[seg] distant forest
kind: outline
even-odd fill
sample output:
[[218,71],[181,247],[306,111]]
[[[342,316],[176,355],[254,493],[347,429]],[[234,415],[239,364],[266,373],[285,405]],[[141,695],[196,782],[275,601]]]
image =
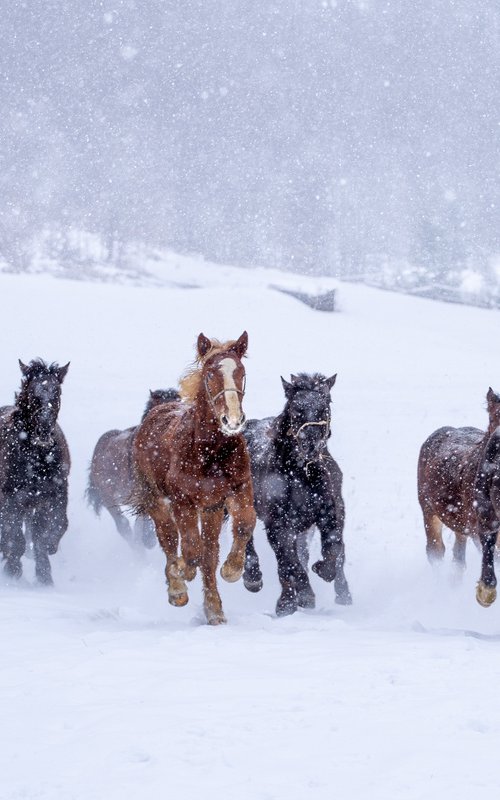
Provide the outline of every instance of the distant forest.
[[113,260],[126,243],[139,242],[242,265],[257,264],[404,286],[467,286],[497,292],[500,279],[500,124],[500,8],[498,0],[427,0],[417,3],[382,0],[55,0],[6,0],[2,7],[1,41],[0,260],[18,270],[28,266],[36,242],[51,240],[56,248],[70,230],[82,230],[101,238],[106,259]]

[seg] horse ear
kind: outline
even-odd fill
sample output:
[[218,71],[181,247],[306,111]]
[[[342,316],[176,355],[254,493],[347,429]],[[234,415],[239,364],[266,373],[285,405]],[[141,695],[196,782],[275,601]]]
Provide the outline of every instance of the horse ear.
[[211,347],[211,340],[202,333],[200,333],[197,340],[197,348],[199,356],[203,357],[207,354]]
[[334,375],[326,379],[325,380],[323,385],[327,386],[328,387],[328,391],[330,392],[336,382],[337,374],[334,374]]
[[22,362],[21,359],[18,359],[19,366],[23,376],[26,377],[29,371],[29,367]]
[[247,350],[248,346],[248,334],[245,330],[231,348],[232,351],[236,352],[239,358],[242,358],[245,354]]
[[287,381],[281,376],[281,380],[285,395],[287,399],[290,399],[293,393],[293,385]]
[[490,386],[486,397],[488,404],[493,403],[499,403],[500,401],[500,397]]
[[69,361],[67,364],[63,366],[58,368],[56,372],[60,384],[63,382],[65,378],[70,365]]

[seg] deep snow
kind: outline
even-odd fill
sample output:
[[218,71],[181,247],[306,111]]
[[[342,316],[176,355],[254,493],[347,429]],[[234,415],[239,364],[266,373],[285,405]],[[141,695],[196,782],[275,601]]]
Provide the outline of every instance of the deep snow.
[[[499,783],[496,758],[500,745],[496,690],[500,676],[500,602],[485,611],[476,604],[474,590],[480,559],[471,544],[468,549],[469,568],[460,587],[453,584],[449,551],[443,569],[432,570],[426,561],[424,535],[416,495],[416,461],[420,444],[431,431],[443,424],[486,426],[485,395],[490,384],[498,390],[498,315],[494,312],[442,304],[350,285],[340,285],[341,313],[322,314],[248,279],[242,289],[234,279],[201,289],[140,288],[1,274],[0,404],[10,403],[21,381],[17,361],[39,356],[71,365],[63,390],[61,422],[71,446],[70,527],[53,562],[54,590],[33,587],[33,564],[27,560],[24,579],[15,588],[0,577],[0,694],[1,698],[0,799],[6,800],[129,800],[166,797],[282,800],[349,798],[374,800],[491,797]],[[260,527],[255,538],[263,560],[265,589],[251,596],[242,585],[220,582],[228,626],[213,630],[203,623],[199,577],[192,587],[189,606],[179,610],[168,606],[163,576],[164,560],[158,549],[138,556],[120,539],[109,517],[95,518],[83,499],[88,464],[96,440],[106,429],[136,424],[151,389],[173,386],[193,356],[197,333],[232,339],[245,329],[250,337],[245,410],[250,418],[278,413],[283,404],[280,376],[299,371],[339,372],[334,392],[331,449],[343,470],[346,507],[346,573],[355,600],[351,609],[335,606],[333,588],[312,575],[318,609],[277,620],[273,614],[279,590],[274,558]]]

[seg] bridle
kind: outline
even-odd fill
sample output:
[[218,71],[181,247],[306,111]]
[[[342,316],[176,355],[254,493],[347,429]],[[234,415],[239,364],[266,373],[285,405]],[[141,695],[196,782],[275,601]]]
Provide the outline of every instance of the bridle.
[[326,439],[328,438],[330,431],[330,419],[325,420],[314,422],[307,422],[302,424],[295,432],[290,428],[287,434],[291,436],[297,440],[301,432],[305,427],[310,426],[325,426],[326,428],[325,433],[323,438]]
[[[330,434],[330,423],[331,419],[329,414],[328,419],[319,421],[304,422],[295,432],[291,427],[288,431],[288,435],[292,437],[297,441],[303,429],[309,426],[323,426],[325,429],[322,439],[325,444]],[[308,472],[309,466],[317,462],[321,462],[323,459],[323,453],[319,451],[317,459],[312,459],[306,462],[304,468],[307,476]]]
[[240,398],[244,398],[246,387],[246,373],[243,378],[243,384],[241,390],[234,387],[228,388],[224,388],[215,395],[211,395],[206,375],[204,378],[204,383],[205,389],[210,405],[215,417],[219,416],[215,407],[215,403],[219,397],[227,392],[232,392],[237,393]]

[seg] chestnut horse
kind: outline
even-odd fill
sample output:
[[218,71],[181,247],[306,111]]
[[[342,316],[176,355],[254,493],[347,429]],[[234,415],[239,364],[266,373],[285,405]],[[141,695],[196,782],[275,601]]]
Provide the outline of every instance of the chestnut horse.
[[454,563],[464,569],[467,536],[478,537],[482,550],[482,565],[481,576],[476,589],[476,598],[479,604],[487,608],[496,600],[496,580],[494,568],[495,545],[500,524],[500,397],[490,388],[487,394],[489,425],[486,433],[471,427],[457,428],[443,427],[433,433],[424,443],[420,452],[418,467],[418,495],[423,514],[429,560],[442,559],[445,549],[442,538],[442,524],[454,531],[456,537],[453,551]]
[[[152,548],[157,540],[153,522],[148,516],[136,515],[133,530],[122,508],[128,504],[134,488],[134,473],[132,465],[132,441],[138,426],[134,426],[124,430],[110,430],[102,435],[95,446],[89,472],[89,479],[86,495],[88,501],[98,516],[103,507],[107,509],[113,520],[119,533],[132,548],[142,543],[147,548]],[[159,390],[150,391],[150,395],[142,416],[142,422],[151,409],[162,403],[172,402],[181,398],[176,389]]]
[[[183,607],[188,601],[186,581],[193,580],[199,565],[203,581],[205,613],[209,624],[215,625],[225,622],[216,580],[219,551],[219,537],[226,509],[233,519],[233,544],[221,571],[222,578],[230,582],[238,580],[243,572],[246,545],[252,534],[256,520],[248,452],[242,432],[245,424],[242,402],[245,388],[245,371],[241,360],[247,349],[248,337],[245,331],[237,340],[223,343],[200,334],[197,341],[197,362],[181,381],[180,388],[184,402],[159,406],[151,411],[138,429],[132,445],[137,476],[137,489],[133,503],[137,512],[151,516],[154,521],[159,542],[165,553],[169,603]],[[178,554],[179,534],[182,555]]]

